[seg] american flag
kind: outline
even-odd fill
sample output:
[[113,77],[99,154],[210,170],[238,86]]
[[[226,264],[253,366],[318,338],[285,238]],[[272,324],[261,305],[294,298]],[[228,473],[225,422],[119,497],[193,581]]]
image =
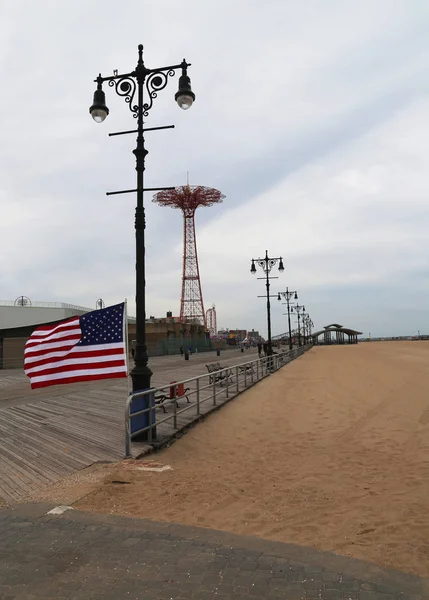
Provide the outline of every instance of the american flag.
[[80,317],[74,317],[53,325],[40,326],[32,333],[25,346],[24,357],[24,371],[30,379],[32,389],[55,385],[111,378],[127,377],[127,367],[125,337],[125,303],[90,312]]

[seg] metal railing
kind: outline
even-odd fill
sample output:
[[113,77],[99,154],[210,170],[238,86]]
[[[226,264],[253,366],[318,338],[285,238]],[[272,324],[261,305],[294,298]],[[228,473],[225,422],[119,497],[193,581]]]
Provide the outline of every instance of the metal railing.
[[32,301],[28,304],[21,305],[14,303],[17,301],[0,300],[0,306],[17,306],[21,308],[51,308],[66,309],[70,309],[89,312],[94,309],[72,304],[57,302]]
[[[203,413],[208,413],[219,404],[224,403],[301,355],[313,346],[309,345],[299,347],[267,357],[260,358],[235,365],[223,367],[216,371],[191,378],[171,383],[165,386],[130,394],[126,400],[125,411],[125,457],[131,457],[131,444],[132,438],[147,432],[147,442],[150,446],[155,440],[154,429],[164,424],[170,423],[173,433],[179,429],[191,423]],[[132,418],[141,417],[145,424],[132,432]],[[156,410],[172,407],[172,412],[165,412],[161,418],[156,418]],[[132,412],[132,403],[137,400],[145,407]],[[187,421],[179,426],[179,420],[185,413],[189,413]],[[182,407],[177,402],[186,398],[186,405]],[[188,411],[195,411],[192,418]]]

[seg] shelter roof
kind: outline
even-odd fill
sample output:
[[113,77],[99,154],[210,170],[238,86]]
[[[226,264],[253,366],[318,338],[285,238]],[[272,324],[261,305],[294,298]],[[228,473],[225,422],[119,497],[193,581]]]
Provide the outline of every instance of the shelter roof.
[[340,326],[331,325],[317,332],[312,333],[312,337],[317,337],[322,334],[326,333],[328,331],[337,332],[342,332],[348,335],[362,335],[362,332]]

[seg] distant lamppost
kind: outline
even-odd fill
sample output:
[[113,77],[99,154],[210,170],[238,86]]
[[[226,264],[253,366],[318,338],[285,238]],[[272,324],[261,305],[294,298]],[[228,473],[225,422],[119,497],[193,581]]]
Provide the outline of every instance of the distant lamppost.
[[266,276],[257,279],[264,279],[266,282],[266,295],[257,297],[266,297],[267,301],[267,318],[268,336],[267,355],[271,357],[272,353],[271,326],[270,297],[276,297],[276,295],[270,296],[270,280],[278,277],[270,277],[270,273],[272,269],[279,262],[278,271],[283,273],[284,269],[282,257],[278,257],[272,258],[268,256],[267,250],[264,258],[251,259],[251,267],[250,272],[255,275],[256,271],[256,262],[260,268],[261,267],[265,275]]
[[307,313],[303,312],[302,311],[301,317],[302,329],[302,333],[303,345],[306,345],[307,333],[306,323],[306,319]]
[[[305,307],[306,306],[297,304],[293,307],[291,307],[291,313],[295,312],[296,315],[297,313],[298,325],[298,338],[299,346],[301,346],[302,345],[301,340],[301,328],[300,324],[301,316],[304,312],[305,311]],[[293,308],[294,309],[296,310],[294,312]]]
[[307,338],[311,339],[312,332],[312,328],[314,325],[313,321],[311,319],[309,313],[305,314],[304,320],[306,328],[306,332]]
[[297,291],[289,291],[287,287],[285,292],[278,292],[278,301],[281,301],[282,296],[286,300],[287,310],[288,321],[289,341],[289,347],[291,351],[293,347],[292,340],[291,322],[290,315],[290,299],[298,300]]
[[[116,70],[112,76],[102,77],[101,74],[96,78],[97,88],[94,94],[93,103],[89,110],[92,117],[98,123],[103,122],[109,113],[105,100],[105,94],[102,88],[103,82],[108,82],[109,87],[114,87],[117,94],[124,98],[137,123],[137,129],[109,134],[110,136],[137,133],[137,144],[133,152],[136,158],[137,188],[107,193],[107,195],[129,193],[136,193],[137,198],[135,218],[136,256],[136,341],[134,361],[135,365],[130,374],[132,379],[133,392],[150,388],[152,372],[148,366],[148,358],[146,342],[145,313],[145,216],[143,198],[144,191],[153,191],[172,188],[144,188],[143,178],[145,167],[145,158],[148,153],[144,141],[144,131],[173,128],[173,125],[160,127],[144,128],[144,119],[148,114],[159,91],[165,88],[170,78],[175,75],[176,69],[182,71],[178,84],[178,90],[175,95],[175,99],[180,108],[185,110],[191,107],[195,99],[186,69],[191,65],[184,60],[179,64],[151,69],[146,68],[143,61],[143,44],[138,47],[138,60],[136,68],[132,71],[124,74],[118,74]],[[137,103],[133,103],[137,92]],[[147,96],[144,103],[144,89]]]

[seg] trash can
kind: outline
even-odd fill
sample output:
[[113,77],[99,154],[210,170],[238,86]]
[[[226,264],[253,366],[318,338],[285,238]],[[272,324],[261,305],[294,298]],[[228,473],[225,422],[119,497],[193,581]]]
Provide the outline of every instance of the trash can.
[[216,352],[217,356],[220,356],[220,349],[217,349]]
[[[147,412],[133,417],[133,413],[135,413],[148,408],[151,406],[155,409],[155,393],[152,393],[145,396],[138,396],[132,400],[130,407],[130,434],[133,439],[137,439],[136,433],[150,424],[150,418],[152,418],[153,431],[153,438],[156,439],[156,413],[154,409],[152,412],[152,416]],[[148,439],[148,430],[139,435],[142,441]],[[153,389],[152,387],[147,389]]]
[[190,352],[186,351],[184,353],[185,360],[189,360],[189,353]]
[[241,348],[241,352],[243,353],[244,352],[244,348],[242,346]]

